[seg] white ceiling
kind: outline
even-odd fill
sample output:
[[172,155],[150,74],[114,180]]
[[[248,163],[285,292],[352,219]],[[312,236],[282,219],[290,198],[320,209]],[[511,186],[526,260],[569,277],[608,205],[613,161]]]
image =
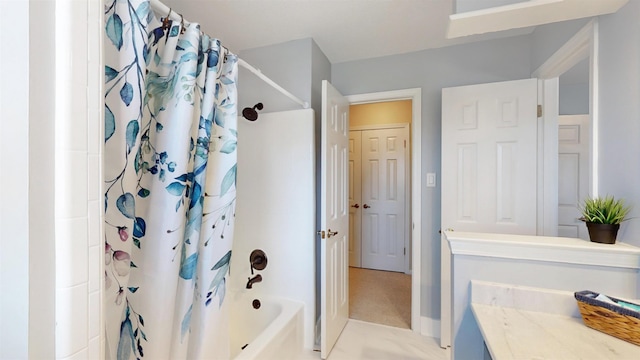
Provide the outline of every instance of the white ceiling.
[[453,0],[162,0],[165,4],[184,16],[185,20],[200,23],[204,32],[221,40],[225,46],[235,52],[246,49],[270,45],[303,38],[312,37],[332,63],[404,53],[485,39],[531,33],[531,28],[449,40],[445,39],[449,16],[452,12]]
[[[458,37],[454,39],[446,39],[449,20],[454,8],[454,0],[162,0],[165,4],[184,16],[187,21],[200,23],[203,31],[211,36],[219,38],[226,47],[237,53],[245,49],[265,46],[308,37],[313,38],[328,58],[333,63],[404,53],[482,40],[526,34],[533,31],[534,27],[522,27],[518,29],[497,31],[484,34]],[[541,3],[574,2],[578,0],[529,0],[524,3]],[[579,0],[591,3],[620,3],[628,0]],[[486,15],[491,9],[478,10],[484,23],[492,21]],[[479,2],[491,2],[495,4],[497,0],[473,0]],[[467,12],[464,17],[468,21],[473,12]],[[499,0],[503,2],[522,2],[522,0]],[[504,17],[504,10],[499,14]]]

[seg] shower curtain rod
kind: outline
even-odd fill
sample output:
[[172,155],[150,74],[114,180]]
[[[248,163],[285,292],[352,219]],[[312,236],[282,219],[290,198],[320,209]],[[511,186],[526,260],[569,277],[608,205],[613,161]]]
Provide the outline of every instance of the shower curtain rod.
[[[309,103],[300,99],[263,74],[259,69],[257,69],[242,59],[238,57],[238,64],[248,70],[266,83],[306,109],[309,108]],[[172,21],[180,21],[183,23],[189,23],[183,19],[182,15],[177,13],[159,0],[150,0],[150,4],[152,8],[158,14],[162,16],[162,14],[167,14]]]

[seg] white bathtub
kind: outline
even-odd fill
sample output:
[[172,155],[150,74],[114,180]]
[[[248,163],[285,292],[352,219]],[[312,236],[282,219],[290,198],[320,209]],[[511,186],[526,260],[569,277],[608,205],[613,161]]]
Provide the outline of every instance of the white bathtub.
[[292,300],[270,297],[256,297],[261,303],[260,309],[254,309],[252,303],[255,298],[250,290],[234,294],[231,306],[230,325],[231,347],[231,358],[235,360],[243,360],[298,359],[303,350],[303,304]]

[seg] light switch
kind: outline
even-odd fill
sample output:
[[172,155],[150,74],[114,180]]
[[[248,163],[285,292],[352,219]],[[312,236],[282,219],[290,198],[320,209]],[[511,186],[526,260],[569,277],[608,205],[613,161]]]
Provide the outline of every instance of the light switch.
[[435,187],[436,185],[436,174],[434,173],[427,173],[426,180],[426,186],[429,187]]

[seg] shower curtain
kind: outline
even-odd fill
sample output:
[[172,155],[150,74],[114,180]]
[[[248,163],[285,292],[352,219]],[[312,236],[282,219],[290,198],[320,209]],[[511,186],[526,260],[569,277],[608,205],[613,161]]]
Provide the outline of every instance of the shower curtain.
[[228,320],[225,297],[228,279],[234,226],[237,134],[237,58],[221,46],[220,42],[201,33],[198,24],[157,20],[147,0],[105,0],[105,30],[105,124],[104,135],[105,281],[104,316],[106,331],[106,355],[108,359],[224,359],[229,357]]

